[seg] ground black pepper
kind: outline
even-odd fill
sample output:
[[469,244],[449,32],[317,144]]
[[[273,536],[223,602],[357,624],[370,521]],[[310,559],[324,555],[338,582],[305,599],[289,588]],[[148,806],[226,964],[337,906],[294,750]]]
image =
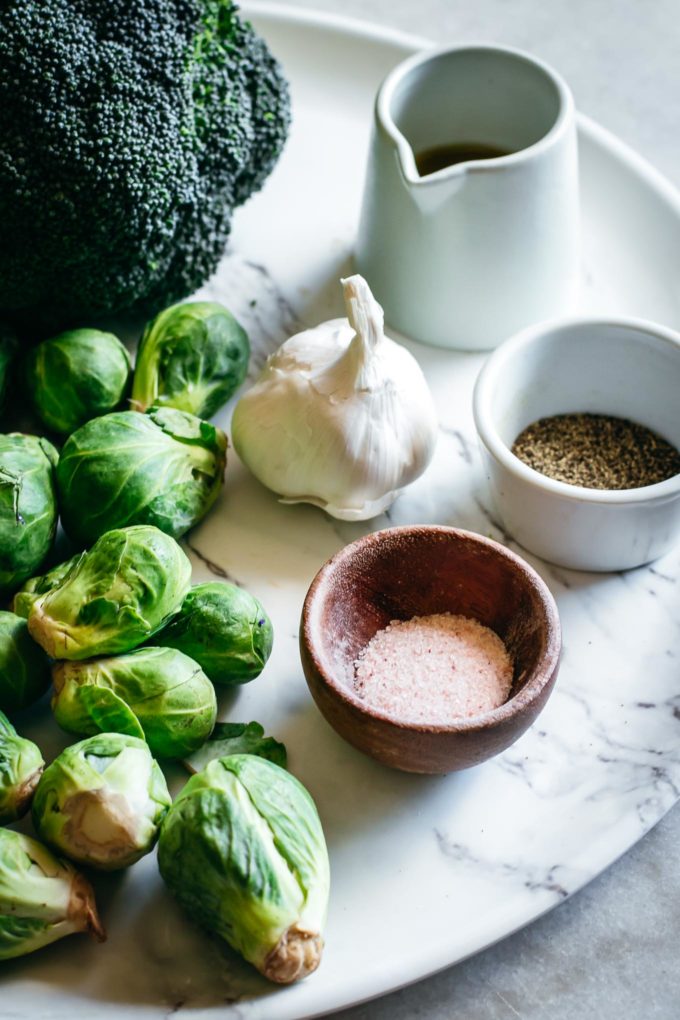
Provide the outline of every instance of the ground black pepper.
[[512,447],[512,452],[530,467],[555,480],[592,489],[631,489],[658,483],[680,473],[680,451],[652,430],[630,420],[601,414],[573,413],[543,418],[531,424],[520,433]]

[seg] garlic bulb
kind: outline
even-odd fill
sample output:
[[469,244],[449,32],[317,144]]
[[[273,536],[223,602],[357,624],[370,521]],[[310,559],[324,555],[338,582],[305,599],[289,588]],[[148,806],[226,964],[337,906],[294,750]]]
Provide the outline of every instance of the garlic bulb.
[[419,364],[405,348],[383,335],[383,312],[362,276],[356,275],[342,281],[348,318],[331,320],[291,337],[269,358],[257,382],[237,403],[232,422],[232,437],[237,454],[260,481],[282,497],[284,503],[308,502],[320,507],[336,519],[365,520],[385,511],[404,487],[423,473],[433,454],[438,429],[433,401]]

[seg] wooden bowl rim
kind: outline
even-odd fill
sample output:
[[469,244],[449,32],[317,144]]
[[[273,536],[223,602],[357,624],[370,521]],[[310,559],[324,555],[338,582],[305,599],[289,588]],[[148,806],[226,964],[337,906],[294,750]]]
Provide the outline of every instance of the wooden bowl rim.
[[[356,713],[404,733],[439,734],[448,735],[489,731],[523,715],[551,682],[558,668],[561,651],[561,628],[559,614],[553,595],[537,571],[520,556],[496,541],[471,531],[440,525],[409,525],[382,529],[363,536],[339,550],[320,568],[309,587],[302,609],[301,639],[318,677],[331,694]],[[333,575],[342,562],[353,557],[368,546],[379,544],[399,533],[415,537],[437,534],[454,541],[465,540],[484,546],[509,561],[537,593],[544,616],[546,643],[544,654],[518,693],[498,707],[487,712],[452,723],[442,724],[409,723],[369,706],[325,669],[321,662],[312,636],[311,617],[318,602],[332,591]]]

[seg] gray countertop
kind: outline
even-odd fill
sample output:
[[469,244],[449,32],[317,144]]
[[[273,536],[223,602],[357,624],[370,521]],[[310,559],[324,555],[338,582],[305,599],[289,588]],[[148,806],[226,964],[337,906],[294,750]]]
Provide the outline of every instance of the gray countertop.
[[[680,929],[680,876],[677,848],[680,843],[680,811],[677,807],[633,850],[579,894],[536,923],[481,954],[434,977],[384,998],[335,1014],[344,1020],[518,1020],[675,1020],[680,1014],[680,970],[676,962]],[[298,5],[348,15],[437,39],[440,43],[479,40],[501,42],[526,48],[553,64],[569,81],[580,109],[620,136],[680,187],[680,135],[678,131],[678,100],[680,96],[680,0],[418,0],[296,0]]]

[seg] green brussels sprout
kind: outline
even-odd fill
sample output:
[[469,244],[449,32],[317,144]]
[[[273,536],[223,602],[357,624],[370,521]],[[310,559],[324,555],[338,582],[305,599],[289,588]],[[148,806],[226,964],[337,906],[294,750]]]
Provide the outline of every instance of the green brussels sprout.
[[272,624],[261,604],[255,597],[236,585],[220,582],[210,582],[194,586],[186,596],[178,613],[157,637],[155,643],[179,649],[196,660],[213,683],[231,685],[246,683],[260,674],[271,652],[273,641]]
[[153,849],[161,823],[171,803],[165,778],[145,742],[139,738],[117,733],[106,733],[93,736],[67,748],[45,769],[34,795],[32,813],[34,826],[41,838],[77,862],[104,870],[115,870],[129,866]]
[[285,770],[260,757],[240,754],[211,761],[203,771],[191,777],[166,816],[161,832],[158,851],[159,870],[169,889],[191,916],[206,928],[222,937],[270,980],[285,984],[303,978],[318,967],[323,947],[322,931],[325,921],[329,889],[329,863],[323,833],[315,805],[305,788]]
[[40,569],[52,545],[56,528],[58,513],[55,488],[54,473],[58,455],[52,444],[45,439],[30,435],[14,433],[0,436],[0,595],[7,594],[18,587]]
[[47,691],[51,681],[49,661],[44,652],[30,636],[26,620],[11,612],[0,611],[0,710],[12,713],[28,707],[36,701]]
[[86,878],[75,870],[71,864],[56,857],[38,841],[22,834],[8,829],[0,829],[0,960],[18,957],[30,953],[71,934],[89,932],[103,942],[106,936],[98,916],[92,888]]
[[72,568],[81,558],[85,554],[81,552],[75,555],[70,559],[55,566],[43,575],[35,576],[26,581],[15,594],[11,604],[12,612],[21,617],[28,619],[32,605],[40,596],[57,587],[62,583]]
[[38,747],[31,741],[18,735],[15,729],[4,714],[0,711],[0,826],[15,821],[27,812],[44,767],[44,760]]
[[4,402],[11,370],[16,355],[17,347],[17,342],[16,337],[6,324],[0,322],[0,411],[4,404]]
[[124,397],[130,373],[130,358],[124,346],[113,334],[90,328],[81,328],[64,332],[39,344],[29,353],[26,364],[26,379],[36,413],[47,428],[61,435],[68,435],[91,419],[114,410]]
[[57,469],[57,480],[62,522],[67,534],[78,544],[89,545],[110,529],[136,524],[150,524],[175,537],[182,535],[205,515],[219,494],[225,469],[227,441],[223,432],[191,415],[169,408],[154,408],[144,415],[135,411],[115,412],[92,420],[75,432],[64,445]]
[[107,532],[78,561],[59,585],[39,597],[31,607],[28,619],[29,633],[52,658],[75,660],[102,655],[126,652],[148,640],[178,609],[189,588],[191,569],[189,560],[175,540],[155,527],[141,525]]
[[52,706],[57,723],[66,731],[83,735],[106,731],[130,734],[146,740],[152,753],[161,757],[181,757],[198,749],[209,737],[215,724],[217,707],[214,687],[195,661],[174,648],[146,647],[124,655],[81,662],[63,662],[55,664],[53,671],[54,691]]
[[132,391],[132,406],[141,411],[155,405],[175,408],[209,419],[231,396],[246,377],[250,353],[249,340],[247,334],[230,312],[219,303],[195,301],[176,305],[163,311],[146,326],[137,354]]

